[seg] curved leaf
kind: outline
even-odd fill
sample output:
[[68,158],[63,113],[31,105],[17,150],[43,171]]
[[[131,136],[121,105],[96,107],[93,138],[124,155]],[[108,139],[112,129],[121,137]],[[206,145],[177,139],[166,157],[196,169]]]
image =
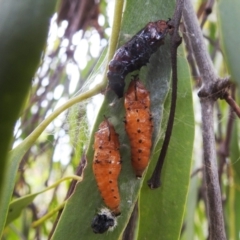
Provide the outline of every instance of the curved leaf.
[[240,29],[237,27],[233,27],[240,22],[240,2],[237,0],[220,0],[217,5],[218,11],[218,18],[220,29],[221,36],[220,40],[223,47],[224,53],[224,57],[226,61],[228,69],[231,75],[232,80],[238,83],[238,86],[240,86],[240,70],[239,66],[240,58],[240,53],[237,46],[240,46]]
[[239,202],[240,200],[240,163],[239,158],[240,160],[239,138],[239,124],[237,118],[236,118],[233,124],[233,126],[230,147],[230,155],[231,165],[229,166],[230,170],[231,184],[229,184],[229,198],[227,199],[227,203],[228,219],[226,220],[229,230],[228,235],[228,239],[237,239],[237,236],[239,236],[240,226],[240,214],[239,216],[240,208]]
[[[170,143],[165,161],[163,167],[161,180],[162,184],[160,188],[152,190],[147,187],[147,180],[149,179],[154,168],[159,154],[159,145],[155,148],[153,158],[150,165],[141,191],[139,207],[140,211],[140,222],[138,239],[178,239],[180,235],[183,220],[186,201],[190,179],[190,174],[194,135],[194,117],[193,112],[190,76],[188,66],[185,57],[182,57],[183,51],[179,51],[178,64],[178,77],[179,81],[178,86],[178,94],[174,125]],[[169,105],[168,103],[165,109],[169,112]],[[168,116],[163,116],[167,120]],[[149,231],[150,228],[154,231]]]
[[[124,116],[123,103],[123,99],[117,99],[114,93],[109,91],[106,95],[104,102],[100,111],[93,130],[87,154],[88,163],[84,173],[84,178],[82,183],[78,184],[73,195],[66,204],[52,238],[59,240],[64,239],[73,240],[81,238],[88,239],[119,239],[123,232],[130,217],[133,208],[137,199],[143,180],[136,179],[130,161],[130,155],[129,142],[125,132],[123,120]],[[118,218],[118,225],[113,232],[109,232],[105,234],[99,235],[94,234],[91,228],[91,222],[96,213],[104,204],[100,197],[92,170],[93,148],[92,150],[93,140],[93,135],[102,119],[104,115],[109,117],[120,137],[121,149],[121,154],[123,162],[122,169],[119,179],[119,184],[121,199],[121,210],[122,214]],[[151,57],[149,66],[141,68],[140,78],[151,92],[152,110],[154,117],[154,139],[157,140],[162,114],[164,101],[169,88],[168,83],[171,69],[170,62],[169,42],[167,38],[165,45],[161,47],[159,51]],[[140,1],[132,0],[126,2],[122,23],[120,39],[120,45],[127,41],[131,36],[135,34],[150,21],[155,21],[161,19],[168,19],[172,14],[174,6],[174,1],[167,2],[155,0],[150,3],[142,0]],[[128,76],[126,82],[129,83],[131,76]]]
[[12,138],[14,125],[19,116],[20,111],[26,97],[31,84],[32,79],[39,63],[47,36],[50,18],[53,13],[56,0],[38,0],[34,1],[28,0],[21,0],[17,1],[11,0],[2,0],[0,3],[0,34],[1,38],[0,45],[0,105],[0,135],[3,136],[0,143],[1,161],[1,170],[0,177],[5,177],[1,191],[0,208],[0,236],[5,223],[8,207],[14,187],[14,181],[18,167],[18,163],[9,162],[4,172],[4,161],[9,150]]
[[31,194],[26,195],[22,197],[18,198],[14,200],[10,203],[9,208],[6,224],[7,225],[20,216],[21,213],[23,209],[27,207],[35,198],[37,196],[55,187],[62,182],[69,179],[74,179],[78,181],[82,181],[81,177],[76,176],[72,175],[74,176],[68,176],[61,179],[52,185],[38,192]]

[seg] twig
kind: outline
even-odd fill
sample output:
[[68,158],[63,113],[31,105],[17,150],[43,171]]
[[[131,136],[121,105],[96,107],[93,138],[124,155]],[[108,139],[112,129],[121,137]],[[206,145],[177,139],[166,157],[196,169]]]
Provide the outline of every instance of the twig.
[[222,120],[222,112],[219,105],[219,102],[216,102],[217,119],[218,124],[217,129],[218,136],[217,134],[216,138],[216,141],[217,143],[221,141],[223,137],[222,123],[221,118]]
[[[203,38],[202,32],[192,5],[191,0],[185,0],[185,3],[183,11],[183,16],[186,28],[192,47],[195,58],[201,77],[203,85],[200,91],[199,97],[200,96],[202,119],[203,149],[204,147],[204,158],[205,176],[207,191],[207,208],[209,219],[209,236],[211,240],[216,239],[221,240],[225,240],[226,238],[223,216],[222,204],[220,188],[218,178],[218,171],[216,161],[215,139],[213,122],[213,107],[215,99],[212,95],[212,90],[216,82],[221,80],[217,76],[214,70],[213,64],[207,51]],[[208,97],[202,97],[201,94],[202,94]]]
[[[84,168],[85,168],[87,159],[86,158],[85,151],[82,156],[79,164],[76,171],[76,175],[78,176],[82,176]],[[49,234],[48,239],[50,240],[56,228],[62,213],[63,209],[63,208],[58,211],[58,214],[55,220],[52,228],[50,233]],[[72,181],[69,188],[65,198],[65,201],[70,198],[74,191],[76,186],[77,182],[76,180],[72,180]]]
[[182,15],[183,4],[184,0],[178,0],[177,3],[173,19],[170,24],[174,27],[173,33],[171,37],[171,52],[172,74],[172,91],[171,106],[168,123],[166,131],[165,137],[160,155],[157,163],[153,173],[151,177],[148,181],[148,186],[152,189],[160,187],[161,183],[160,180],[161,172],[164,161],[167,151],[171,136],[174,120],[176,104],[177,96],[177,80],[178,82],[177,75],[177,49],[180,44],[182,39],[179,35],[178,31],[180,22]]
[[208,0],[208,1],[205,6],[204,13],[201,24],[201,28],[203,27],[208,17],[212,12],[212,8],[214,4],[215,1],[213,0]]
[[208,43],[211,44],[213,48],[213,50],[211,52],[211,56],[212,62],[216,56],[216,53],[219,51],[223,56],[223,52],[220,46],[219,38],[218,38],[214,40],[208,36],[207,35],[203,35],[205,39],[206,39],[210,42]]
[[129,240],[136,239],[136,232],[138,217],[138,200],[135,204],[135,206],[132,213],[126,228],[125,229],[124,233],[123,234],[122,240]]
[[198,96],[202,98],[207,97],[207,98],[210,97],[214,100],[217,100],[218,98],[223,99],[229,104],[232,109],[237,115],[240,119],[240,108],[233,98],[231,96],[228,91],[230,87],[229,77],[228,79],[228,77],[224,79],[220,79],[220,81],[216,81],[210,88],[203,88],[199,91]]
[[231,106],[232,110],[236,113],[239,118],[240,118],[240,108],[234,100],[229,93],[226,93],[223,98],[225,99],[227,103]]
[[187,58],[188,62],[191,72],[191,74],[193,78],[196,82],[196,85],[199,86],[200,86],[201,81],[195,61],[193,53],[191,44],[188,38],[187,34],[185,34],[186,30],[185,29],[184,23],[183,23],[181,28],[180,28],[183,35],[183,37],[185,45],[187,52]]
[[202,167],[195,169],[191,174],[191,178],[192,178],[200,172],[204,171],[203,170],[203,168]]
[[[232,134],[232,132],[234,124],[235,118],[234,111],[231,107],[231,109],[229,109],[229,112],[227,124],[226,135],[225,139],[221,138],[220,141],[220,145],[219,149],[218,154],[220,160],[219,167],[219,182],[221,185],[221,181],[220,181],[223,171],[223,169],[226,163],[226,159],[229,155],[229,151]],[[229,94],[229,96],[234,102],[235,91],[235,87],[236,86],[232,85],[231,90],[231,97]]]

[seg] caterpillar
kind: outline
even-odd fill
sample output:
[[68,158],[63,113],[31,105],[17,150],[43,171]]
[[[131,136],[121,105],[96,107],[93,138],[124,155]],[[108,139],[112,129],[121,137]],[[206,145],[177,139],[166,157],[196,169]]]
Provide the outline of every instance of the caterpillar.
[[109,69],[107,75],[109,81],[108,88],[114,91],[119,98],[123,97],[123,93],[125,84],[124,80],[127,74],[133,71],[138,70],[149,62],[150,57],[153,53],[157,51],[160,46],[164,43],[164,38],[166,34],[170,28],[167,21],[160,20],[155,22],[150,22],[141,30],[126,43],[118,49],[109,64]]
[[153,131],[152,116],[150,112],[150,97],[149,93],[144,86],[139,80],[135,78],[129,85],[129,87],[125,95],[124,105],[126,112],[125,121],[125,129],[130,141],[131,151],[131,161],[132,165],[137,177],[141,177],[144,171],[148,164],[150,156],[152,143],[152,135]]
[[113,216],[111,212],[106,208],[104,208],[100,210],[100,211],[94,218],[91,225],[92,228],[94,233],[99,233],[101,234],[107,231],[108,230],[112,231],[116,226],[117,225],[117,221],[115,216]]
[[120,207],[119,209],[120,201],[120,196],[118,188],[118,178],[121,168],[121,164],[119,148],[119,144],[118,135],[115,130],[112,124],[106,118],[99,126],[99,130],[95,133],[94,148],[93,173],[94,173],[98,188],[105,204],[112,212],[116,216],[120,214]]

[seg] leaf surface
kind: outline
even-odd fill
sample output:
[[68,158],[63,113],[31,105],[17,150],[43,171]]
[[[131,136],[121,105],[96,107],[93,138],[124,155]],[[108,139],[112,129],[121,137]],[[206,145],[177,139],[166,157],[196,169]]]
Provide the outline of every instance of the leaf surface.
[[[91,137],[87,154],[87,159],[88,163],[84,172],[84,180],[76,187],[75,192],[66,205],[57,226],[52,238],[57,240],[66,239],[85,239],[83,240],[92,239],[119,239],[122,235],[130,216],[138,196],[143,180],[136,179],[131,165],[130,156],[129,142],[125,132],[123,120],[125,114],[123,108],[123,99],[117,99],[115,94],[110,91],[106,94],[104,102],[100,111],[94,128]],[[92,170],[93,148],[93,135],[106,115],[114,126],[116,131],[119,135],[121,147],[122,169],[119,179],[119,184],[121,199],[121,214],[118,218],[118,224],[114,231],[103,234],[94,234],[91,228],[91,223],[97,211],[104,205],[99,193]],[[151,57],[150,62],[147,67],[143,67],[140,72],[140,78],[151,93],[151,98],[152,104],[151,109],[154,116],[154,140],[155,142],[158,138],[164,102],[169,88],[170,71],[171,71],[170,63],[169,38],[167,37],[165,44],[160,48],[158,52]],[[128,40],[149,22],[161,19],[167,19],[172,16],[175,1],[159,1],[155,0],[150,2],[132,0],[126,2],[125,10],[123,16],[120,38],[120,46]],[[127,86],[131,78],[129,74],[126,81]]]
[[240,21],[240,2],[237,0],[220,0],[217,5],[219,27],[221,35],[220,40],[224,53],[224,58],[227,64],[228,69],[231,76],[231,80],[235,82],[240,86],[240,70],[239,66],[240,58],[239,50],[238,46],[240,46],[240,31],[239,27],[235,27]]
[[29,0],[2,0],[0,4],[0,34],[1,38],[0,45],[0,106],[0,135],[3,136],[0,141],[1,162],[0,173],[0,181],[2,188],[0,188],[1,193],[0,206],[0,236],[5,224],[9,204],[14,187],[14,182],[17,172],[19,163],[21,158],[11,161],[7,161],[5,169],[5,164],[11,144],[14,126],[19,116],[20,111],[29,91],[34,74],[39,64],[47,36],[50,19],[54,11],[56,1],[42,0],[31,1]]
[[[170,143],[161,176],[161,187],[153,190],[149,189],[147,185],[147,180],[149,179],[157,161],[161,148],[158,144],[154,151],[154,155],[144,181],[140,196],[140,202],[139,206],[140,210],[140,222],[138,239],[179,239],[183,220],[190,179],[190,175],[192,155],[194,136],[194,119],[192,101],[192,95],[190,77],[188,66],[184,55],[182,49],[178,53],[178,94],[174,125]],[[169,101],[167,101],[165,105],[165,112],[169,111]],[[164,119],[168,118],[167,114],[165,114]],[[162,139],[159,144],[162,145]]]

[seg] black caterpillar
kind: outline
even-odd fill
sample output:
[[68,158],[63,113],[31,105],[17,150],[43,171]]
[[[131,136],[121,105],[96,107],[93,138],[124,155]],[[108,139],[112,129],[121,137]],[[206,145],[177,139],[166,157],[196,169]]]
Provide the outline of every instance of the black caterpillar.
[[154,22],[150,22],[141,30],[126,43],[121,47],[117,50],[113,58],[109,64],[109,70],[107,74],[109,81],[108,88],[112,90],[116,93],[120,99],[123,95],[125,84],[124,80],[127,74],[131,72],[139,69],[148,63],[151,55],[158,50],[158,49],[163,43],[164,38],[170,27],[167,21],[161,20]]

